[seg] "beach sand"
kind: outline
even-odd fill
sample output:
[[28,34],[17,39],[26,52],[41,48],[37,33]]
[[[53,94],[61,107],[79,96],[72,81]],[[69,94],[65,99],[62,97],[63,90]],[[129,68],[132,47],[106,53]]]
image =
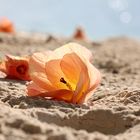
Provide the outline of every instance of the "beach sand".
[[[140,140],[140,42],[130,38],[124,37],[118,37],[114,38],[110,38],[106,40],[98,42],[88,42],[76,41],[85,46],[92,51],[94,56],[93,60],[93,64],[99,69],[102,74],[102,80],[100,85],[87,104],[79,105],[69,104],[62,101],[48,100],[41,98],[32,98],[27,96],[25,91],[26,85],[25,87],[26,82],[22,81],[6,79],[0,79],[0,140],[130,140]],[[23,55],[29,55],[37,51],[44,51],[48,49],[54,49],[64,44],[74,40],[62,37],[59,38],[49,35],[26,33],[16,33],[16,35],[12,35],[0,34],[0,58],[4,57],[4,54]]]

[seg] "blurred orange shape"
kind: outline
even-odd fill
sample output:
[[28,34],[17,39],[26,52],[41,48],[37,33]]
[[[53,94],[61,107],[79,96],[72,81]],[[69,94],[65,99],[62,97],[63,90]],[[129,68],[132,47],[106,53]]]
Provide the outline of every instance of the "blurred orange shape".
[[83,29],[80,27],[78,27],[78,29],[77,27],[73,36],[74,39],[79,40],[88,41],[88,39],[84,30],[85,29]]
[[13,33],[14,31],[14,25],[13,24],[9,19],[5,18],[1,18],[0,21],[0,32]]
[[80,104],[85,102],[89,99],[88,98],[92,96],[93,92],[98,85],[99,85],[101,77],[99,71],[91,64],[89,60],[91,56],[91,52],[85,48],[78,44],[74,43],[69,43],[55,50],[49,55],[47,55],[48,57],[45,55],[41,53],[36,53],[31,56],[29,62],[30,68],[31,66],[30,72],[31,80],[32,80],[27,86],[27,94],[30,96],[35,96],[48,97],[53,99],[62,100],[66,101],[67,102]]
[[[0,67],[0,71],[4,73],[5,74],[7,75],[4,77],[14,79],[26,80],[30,80],[29,71],[29,58],[27,57],[19,57],[15,56],[17,57],[10,55],[6,55],[6,60],[2,61],[1,60]],[[1,76],[2,78],[2,74],[1,72]]]

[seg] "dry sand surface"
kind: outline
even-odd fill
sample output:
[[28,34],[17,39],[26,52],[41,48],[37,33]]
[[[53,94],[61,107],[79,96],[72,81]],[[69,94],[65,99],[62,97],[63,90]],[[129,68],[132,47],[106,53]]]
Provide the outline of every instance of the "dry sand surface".
[[[94,55],[94,65],[99,68],[102,74],[102,79],[101,84],[92,97],[86,105],[79,105],[69,104],[62,101],[48,100],[41,98],[32,98],[26,96],[25,87],[26,82],[7,79],[0,79],[0,140],[130,140],[140,140],[140,42],[126,37],[121,37],[117,38],[112,38],[105,41],[92,43],[80,42],[92,51]],[[58,38],[52,36],[44,35],[21,33],[17,33],[15,36],[0,34],[0,57],[4,57],[4,54],[25,55],[38,51],[43,51],[49,49],[53,49],[73,40],[70,39]]]

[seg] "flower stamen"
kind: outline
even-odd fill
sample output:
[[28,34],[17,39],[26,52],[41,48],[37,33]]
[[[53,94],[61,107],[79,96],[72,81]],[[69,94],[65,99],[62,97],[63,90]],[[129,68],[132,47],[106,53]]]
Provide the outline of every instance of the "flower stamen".
[[70,90],[73,90],[71,85],[62,77],[61,79],[60,77],[60,82],[64,83]]

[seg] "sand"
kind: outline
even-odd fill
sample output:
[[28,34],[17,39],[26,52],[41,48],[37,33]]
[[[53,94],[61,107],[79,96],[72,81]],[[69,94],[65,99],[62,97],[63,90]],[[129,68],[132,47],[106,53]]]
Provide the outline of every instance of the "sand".
[[[22,81],[6,79],[0,79],[0,140],[130,140],[140,140],[140,42],[130,38],[124,37],[117,37],[98,42],[78,42],[84,45],[94,53],[94,65],[102,72],[102,80],[100,85],[87,104],[79,105],[69,104],[62,101],[48,100],[41,98],[32,98],[27,96],[25,91],[26,85],[25,87],[26,82]],[[49,35],[42,34],[22,33],[18,33],[15,35],[0,34],[0,57],[4,57],[4,54],[23,55],[32,54],[33,52],[56,48],[70,41],[77,41],[68,38],[60,37],[60,38]]]

